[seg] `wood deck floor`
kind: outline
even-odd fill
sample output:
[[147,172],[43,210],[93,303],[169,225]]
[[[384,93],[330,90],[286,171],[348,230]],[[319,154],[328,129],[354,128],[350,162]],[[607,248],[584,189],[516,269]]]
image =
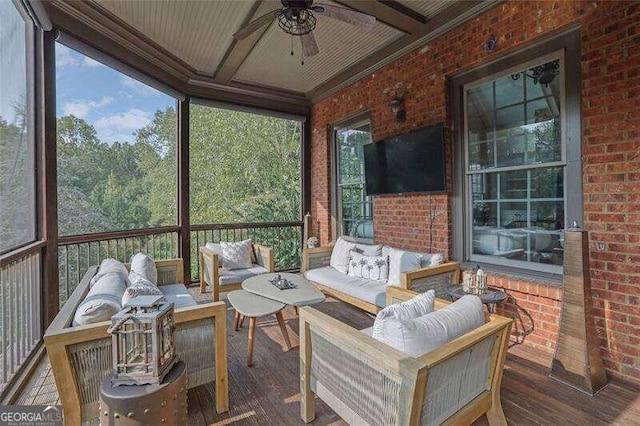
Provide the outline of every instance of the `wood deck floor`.
[[[196,425],[278,425],[303,424],[299,415],[298,323],[293,308],[283,310],[293,349],[287,351],[275,316],[261,318],[257,320],[253,368],[246,367],[247,343],[247,324],[237,332],[233,329],[233,310],[229,308],[227,318],[228,332],[229,382],[230,412],[220,415],[216,414],[213,395],[214,389],[211,384],[189,390],[189,425]],[[510,348],[502,386],[502,403],[509,425],[640,425],[640,389],[614,381],[592,398],[547,377],[550,356],[520,345]],[[19,404],[40,404],[59,403],[48,362],[44,359],[19,400]],[[333,299],[328,299],[317,308],[359,329],[372,325],[372,317],[357,309]],[[315,425],[344,424],[324,403],[318,400]],[[202,296],[194,288],[193,293],[199,300],[210,300],[210,293]],[[486,419],[480,418],[475,425],[487,425]]]

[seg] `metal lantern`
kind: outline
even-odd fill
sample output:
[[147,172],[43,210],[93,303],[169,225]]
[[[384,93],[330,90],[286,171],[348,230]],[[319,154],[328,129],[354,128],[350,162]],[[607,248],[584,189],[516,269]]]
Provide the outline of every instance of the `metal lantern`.
[[159,384],[177,361],[175,353],[174,334],[175,327],[173,303],[167,303],[162,296],[138,296],[133,299],[119,312],[112,317],[112,324],[108,331],[112,336],[112,345],[114,377],[112,379],[112,386],[129,385]]

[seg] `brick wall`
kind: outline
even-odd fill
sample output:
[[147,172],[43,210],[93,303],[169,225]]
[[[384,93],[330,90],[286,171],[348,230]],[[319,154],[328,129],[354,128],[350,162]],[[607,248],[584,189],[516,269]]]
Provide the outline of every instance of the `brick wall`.
[[[581,26],[582,50],[582,121],[584,178],[585,226],[591,233],[591,269],[597,327],[602,343],[602,351],[609,374],[636,383],[640,381],[640,161],[640,2],[510,1],[500,5],[481,16],[411,52],[395,62],[314,105],[312,115],[312,202],[313,228],[324,244],[331,240],[330,172],[329,125],[363,111],[371,110],[373,138],[377,140],[440,122],[450,123],[447,111],[447,78],[529,45],[537,39],[576,24]],[[377,196],[374,200],[375,241],[415,250],[451,252],[451,215],[449,194],[437,195]],[[560,308],[561,290],[546,283],[494,275],[489,277],[490,284],[505,288],[511,296],[503,310],[517,317],[514,339],[550,352],[555,348]],[[404,94],[407,116],[405,123],[396,123],[388,105],[396,92]],[[490,55],[481,48],[491,33],[498,37],[498,49]],[[450,139],[447,135],[448,159],[451,151]],[[448,163],[448,189],[451,183]]]

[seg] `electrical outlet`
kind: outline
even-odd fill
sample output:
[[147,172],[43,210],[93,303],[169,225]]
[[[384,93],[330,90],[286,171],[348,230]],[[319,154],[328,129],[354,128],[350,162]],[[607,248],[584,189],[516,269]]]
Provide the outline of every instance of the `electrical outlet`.
[[605,243],[603,242],[596,242],[595,245],[597,250],[601,251],[605,250]]

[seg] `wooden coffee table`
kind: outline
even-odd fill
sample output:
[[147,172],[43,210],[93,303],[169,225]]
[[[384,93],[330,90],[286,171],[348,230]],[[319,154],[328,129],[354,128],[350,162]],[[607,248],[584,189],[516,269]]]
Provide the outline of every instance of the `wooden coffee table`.
[[242,284],[242,288],[247,291],[263,297],[296,307],[316,304],[325,300],[324,294],[320,291],[301,275],[289,273],[280,273],[281,277],[293,282],[296,286],[296,288],[280,290],[269,282],[276,277],[279,273],[268,273],[246,279]]
[[253,366],[253,352],[255,333],[255,322],[257,317],[274,314],[280,326],[287,348],[291,350],[291,345],[282,314],[282,310],[286,305],[281,302],[263,297],[244,290],[236,290],[228,293],[227,298],[236,311],[235,316],[235,331],[239,329],[245,317],[249,317],[248,355],[247,366]]

